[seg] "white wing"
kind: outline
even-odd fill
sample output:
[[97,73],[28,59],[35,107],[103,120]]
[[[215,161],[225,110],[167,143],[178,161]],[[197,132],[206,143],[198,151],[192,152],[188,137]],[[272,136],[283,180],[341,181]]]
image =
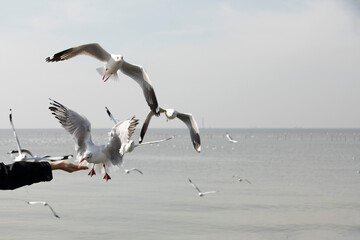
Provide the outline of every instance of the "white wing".
[[60,218],[53,209],[47,202],[35,201],[27,201],[25,202],[31,205],[38,204],[40,204],[44,206],[48,206],[50,210],[51,210],[55,217]]
[[192,114],[177,113],[177,117],[184,122],[187,126],[190,132],[191,139],[194,147],[197,152],[200,153],[201,150],[200,135],[199,131],[198,126]]
[[10,109],[9,117],[13,132],[15,138],[17,143],[18,152],[21,156],[22,152],[22,151],[19,140],[14,127],[12,119],[12,109]]
[[73,157],[73,155],[56,156],[52,156],[47,155],[40,157],[43,158],[45,160],[56,161],[69,159]]
[[116,133],[119,137],[121,142],[121,146],[120,153],[121,155],[125,154],[125,148],[126,144],[128,144],[132,135],[134,132],[137,125],[139,121],[137,118],[136,120],[134,115],[132,118],[118,123],[114,126]]
[[149,144],[154,144],[159,143],[170,140],[174,138],[174,136],[171,136],[171,137],[164,139],[152,141],[147,142],[143,142],[140,144],[135,146],[139,146]]
[[51,99],[50,100],[51,107],[50,105],[49,109],[53,112],[52,113],[55,117],[60,123],[66,131],[67,131],[72,135],[75,142],[75,149],[78,155],[78,158],[82,156],[86,150],[87,146],[87,142],[91,142],[91,125],[85,116],[82,116],[76,112],[55,101]]
[[25,202],[32,205],[35,204],[40,204],[45,205],[46,203],[47,202],[35,201],[27,201]]
[[226,136],[229,141],[233,143],[237,143],[237,141],[232,138],[229,133],[226,133]]
[[202,195],[209,194],[216,193],[216,191],[208,191],[206,192],[201,193],[204,194]]
[[74,156],[72,155],[56,156],[51,156],[45,155],[47,156],[40,156],[42,157],[34,156],[26,159],[29,161],[31,160],[38,161],[42,160],[47,161],[58,161],[72,158]]
[[99,61],[106,62],[111,58],[111,54],[110,54],[102,48],[99,44],[95,43],[92,43],[88,44],[82,45],[65,50],[57,53],[52,56],[45,59],[48,62],[56,62],[70,59],[79,55],[87,55],[95,58],[99,60]]
[[150,108],[154,114],[158,116],[160,114],[157,100],[153,87],[147,74],[143,68],[142,66],[131,64],[123,60],[122,59],[123,63],[120,68],[121,72],[135,80],[141,87],[143,91],[144,96]]
[[[25,149],[21,149],[21,153],[26,153],[31,156],[33,156],[33,155],[30,151],[30,150]],[[9,151],[8,154],[20,153],[19,152],[18,150],[11,150],[13,151]]]

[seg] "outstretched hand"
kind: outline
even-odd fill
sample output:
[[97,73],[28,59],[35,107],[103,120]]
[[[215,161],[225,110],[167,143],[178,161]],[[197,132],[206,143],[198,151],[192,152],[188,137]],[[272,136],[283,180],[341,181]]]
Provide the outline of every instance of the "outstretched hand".
[[85,170],[89,168],[87,166],[74,164],[67,160],[60,160],[62,161],[57,161],[49,162],[52,170],[62,170],[71,173],[75,171],[81,170]]

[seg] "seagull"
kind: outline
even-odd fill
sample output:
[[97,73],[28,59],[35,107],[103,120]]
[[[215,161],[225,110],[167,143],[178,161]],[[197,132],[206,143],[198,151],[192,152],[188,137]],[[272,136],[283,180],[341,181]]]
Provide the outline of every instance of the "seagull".
[[[55,161],[62,160],[71,158],[73,156],[71,155],[58,156],[54,157],[47,155],[39,157],[35,155],[32,154],[30,150],[24,149],[21,148],[20,142],[17,135],[13,122],[12,115],[12,109],[10,109],[9,117],[11,126],[12,126],[13,133],[16,140],[17,146],[17,150],[12,150],[7,153],[13,155],[13,154],[17,154],[19,155],[15,157],[14,161],[25,161],[29,160],[40,161],[40,160]],[[29,155],[30,157],[26,156]]]
[[[188,113],[181,113],[173,109],[166,109],[160,108],[160,113],[165,113],[166,117],[167,117],[167,121],[170,120],[174,119],[176,117],[183,121],[187,126],[190,132],[191,141],[192,141],[194,148],[199,154],[201,150],[200,135],[199,131],[198,126],[192,114]],[[154,113],[150,111],[147,116],[143,124],[140,135],[139,139],[139,143],[142,143],[144,136],[146,132],[151,119],[154,114]]]
[[200,190],[191,180],[192,179],[188,179],[191,184],[194,188],[194,189],[198,191],[199,198],[200,197],[202,197],[207,194],[216,193],[216,191],[212,191],[202,192]]
[[110,78],[114,80],[119,80],[117,73],[119,69],[123,74],[124,74],[130,77],[138,83],[142,89],[146,100],[150,108],[156,116],[160,115],[157,100],[153,87],[147,74],[142,66],[129,63],[124,60],[122,55],[114,54],[110,54],[105,50],[97,43],[90,43],[70,48],[55,54],[51,57],[45,58],[46,62],[56,62],[70,59],[79,55],[87,55],[96,58],[96,59],[105,63],[105,66],[96,69],[102,75],[102,79],[106,82]]
[[[32,154],[29,150],[23,149],[21,151],[26,153],[32,157],[27,157],[25,154],[25,159],[21,160],[20,161],[28,161],[32,160],[36,162],[43,160],[48,161],[56,161],[65,160],[69,159],[73,157],[73,155],[56,156],[52,156],[48,155],[40,156],[32,155]],[[11,155],[12,155],[20,152],[17,150],[12,150],[7,153]],[[18,155],[15,159],[14,161],[18,161],[20,160],[15,160],[19,157]]]
[[[171,136],[171,137],[159,140],[151,141],[147,142],[143,142],[139,144],[136,144],[133,140],[129,140],[125,147],[125,153],[132,152],[136,147],[149,144],[154,144],[163,142],[174,138],[174,136]],[[106,106],[105,108],[107,113],[112,121],[116,124],[119,122],[113,117],[113,116],[109,109]]]
[[141,174],[143,174],[143,172],[136,168],[127,169],[123,167],[123,163],[121,166],[126,174],[128,174],[133,171],[136,171],[140,173]]
[[77,159],[80,163],[86,161],[93,164],[93,166],[88,175],[92,176],[96,174],[94,169],[96,165],[104,167],[105,173],[103,178],[107,181],[111,178],[105,169],[114,166],[121,166],[123,162],[124,148],[124,144],[130,137],[134,131],[138,121],[134,116],[127,120],[115,124],[109,133],[109,142],[103,145],[96,145],[92,142],[91,133],[91,125],[87,118],[68,108],[54,100],[50,99],[50,105],[49,109],[65,130],[69,132],[72,135],[75,142],[75,149],[77,152]]
[[229,142],[233,143],[237,143],[239,141],[234,140],[227,131],[226,134],[226,136]]
[[45,206],[48,206],[50,210],[51,210],[55,217],[60,218],[60,216],[58,216],[51,206],[46,202],[36,201],[27,201],[25,202],[31,205],[37,204],[41,204]]
[[240,182],[246,181],[247,183],[252,184],[248,179],[239,177],[237,176],[232,176],[235,178]]

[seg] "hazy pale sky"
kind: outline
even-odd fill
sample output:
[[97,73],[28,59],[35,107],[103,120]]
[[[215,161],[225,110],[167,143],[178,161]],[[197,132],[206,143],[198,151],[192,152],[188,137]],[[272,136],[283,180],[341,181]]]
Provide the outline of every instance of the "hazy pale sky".
[[[151,80],[160,106],[194,114],[199,127],[226,128],[337,127],[360,128],[360,109],[357,105],[360,101],[360,18],[359,1],[351,0],[251,0],[217,1],[213,0],[193,1],[144,1],[76,1],[72,0],[50,1],[19,1],[13,0],[2,4],[0,11],[0,60],[2,72],[0,103],[0,128],[10,128],[8,116],[9,108],[13,109],[15,127],[20,128],[61,128],[48,109],[49,97],[86,116],[91,122],[93,128],[111,128],[112,124],[105,112],[106,105],[120,121],[135,115],[142,122],[149,110],[140,87],[130,78],[120,73],[120,81],[103,83],[95,69],[103,64],[95,59],[83,56],[58,63],[46,63],[45,58],[59,51],[82,44],[96,42],[111,53],[123,55],[128,62],[144,66]],[[150,127],[186,127],[179,121],[165,122],[165,116],[152,120]]]

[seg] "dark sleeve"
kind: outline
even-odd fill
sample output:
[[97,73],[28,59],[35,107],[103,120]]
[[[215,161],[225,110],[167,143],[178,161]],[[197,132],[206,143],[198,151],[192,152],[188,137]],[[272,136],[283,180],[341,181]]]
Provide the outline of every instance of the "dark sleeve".
[[53,177],[51,167],[48,162],[28,162],[23,161],[19,162],[16,162],[12,164],[6,165],[4,163],[0,163],[0,190],[11,190],[27,185],[44,181],[51,181]]

